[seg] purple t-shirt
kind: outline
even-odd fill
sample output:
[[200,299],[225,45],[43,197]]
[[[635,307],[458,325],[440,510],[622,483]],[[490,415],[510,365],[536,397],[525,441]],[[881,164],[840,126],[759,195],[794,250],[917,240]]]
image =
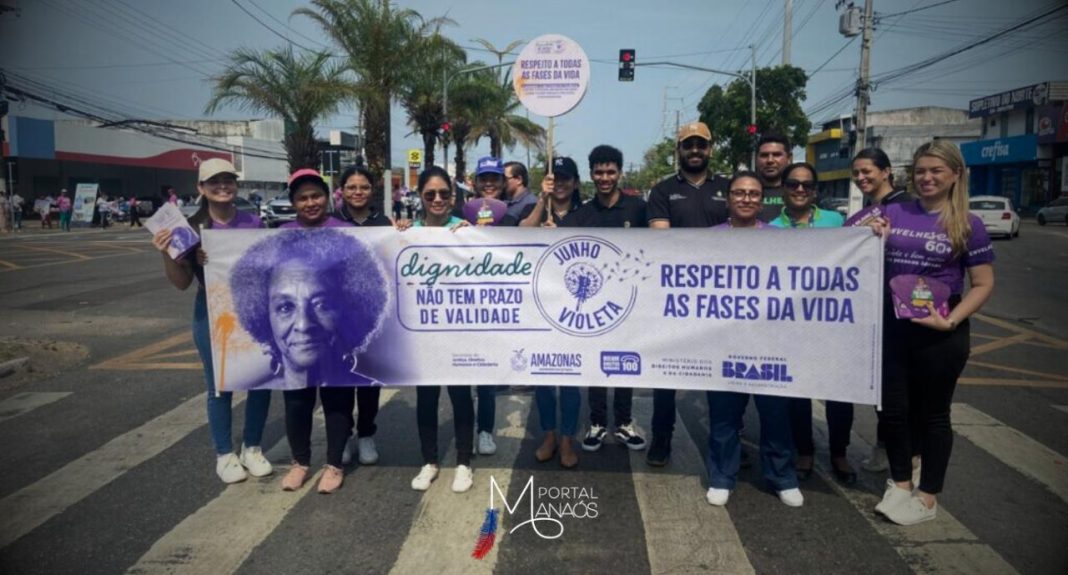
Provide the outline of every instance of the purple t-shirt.
[[212,220],[211,225],[212,229],[258,229],[263,227],[262,222],[259,216],[246,212],[238,211],[235,217],[229,223],[223,223]]
[[[712,226],[711,230],[712,229],[748,229],[746,228],[732,228],[728,218],[728,221],[718,225]],[[755,224],[753,228],[759,229],[772,227],[770,225],[761,220],[756,220]]]
[[[314,227],[317,228],[352,227],[350,223],[337,219],[331,216],[327,216],[326,220],[321,224],[317,226],[307,226],[310,228]],[[281,225],[280,228],[286,228],[290,229],[295,228],[305,228],[298,219]]]
[[953,256],[950,240],[938,222],[939,214],[926,212],[918,201],[886,205],[881,207],[890,223],[890,234],[885,247],[885,275],[887,281],[896,276],[904,274],[914,274],[936,279],[949,286],[953,295],[961,295],[964,290],[964,269],[994,262],[994,252],[990,239],[981,220],[977,216],[969,214],[971,233],[964,252],[958,259]]

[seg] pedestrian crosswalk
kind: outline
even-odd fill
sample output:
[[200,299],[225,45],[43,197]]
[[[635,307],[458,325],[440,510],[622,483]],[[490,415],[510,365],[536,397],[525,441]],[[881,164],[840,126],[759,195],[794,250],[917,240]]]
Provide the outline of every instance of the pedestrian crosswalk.
[[[790,559],[781,555],[801,540],[832,558],[836,535],[826,501],[836,501],[836,520],[854,527],[849,539],[871,545],[870,563],[831,563],[822,572],[1007,573],[1028,572],[1013,563],[1000,542],[987,540],[943,504],[935,521],[908,528],[894,526],[873,513],[884,478],[868,474],[855,489],[837,485],[825,463],[825,453],[817,453],[817,477],[801,488],[813,495],[800,510],[783,508],[774,497],[744,486],[725,508],[704,503],[706,419],[697,410],[705,395],[682,393],[670,465],[664,468],[647,467],[643,452],[630,452],[610,443],[597,453],[582,453],[579,471],[562,471],[555,464],[534,464],[532,453],[540,438],[532,394],[498,394],[497,454],[475,459],[476,487],[459,495],[450,490],[455,461],[448,402],[442,403],[442,473],[426,493],[412,492],[408,484],[419,468],[412,390],[384,389],[379,434],[383,458],[377,467],[351,470],[340,492],[325,497],[315,493],[316,475],[301,492],[283,492],[278,484],[289,459],[280,416],[270,420],[266,455],[276,466],[275,476],[228,486],[212,485],[202,505],[139,538],[124,542],[131,559],[120,570],[134,574],[215,574],[317,571],[365,573],[523,573],[536,566],[540,571],[639,573],[748,573],[789,571]],[[115,437],[0,498],[0,573],[33,572],[31,557],[18,543],[37,530],[82,516],[71,510],[95,499],[132,469],[165,456],[210,465],[210,448],[185,440],[206,426],[203,395],[197,394]],[[585,488],[600,495],[598,518],[563,519],[564,535],[557,539],[510,533],[526,512],[502,513],[495,548],[481,561],[470,557],[490,499],[490,478],[514,504],[531,476],[545,485]],[[1051,495],[1068,510],[1068,468],[1062,455],[966,402],[953,405],[956,434]],[[0,400],[0,432],[55,402],[76,400],[70,391],[16,393]],[[70,572],[96,572],[83,547],[58,545],[47,552]],[[132,505],[113,508],[113,522],[152,521]],[[867,432],[853,436],[849,458],[858,463],[871,448]],[[313,468],[321,464],[326,446],[320,413],[313,441]],[[633,404],[636,422],[649,422],[652,398],[639,392]],[[822,403],[815,401],[816,445],[826,445],[827,435]],[[314,555],[336,547],[342,557],[320,565]],[[129,500],[152,494],[153,485],[144,484]],[[597,532],[628,534],[625,539],[595,538]],[[784,541],[782,550],[767,546],[765,536]],[[755,438],[759,432],[754,424],[746,434]],[[91,539],[99,535],[89,530],[80,536]],[[766,533],[755,537],[753,524]]]

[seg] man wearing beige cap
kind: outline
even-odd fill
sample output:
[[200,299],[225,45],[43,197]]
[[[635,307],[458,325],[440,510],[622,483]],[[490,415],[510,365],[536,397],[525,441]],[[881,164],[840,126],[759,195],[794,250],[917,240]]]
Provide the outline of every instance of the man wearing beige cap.
[[[647,210],[650,228],[664,229],[671,228],[710,228],[728,221],[725,197],[729,189],[729,180],[708,174],[708,165],[712,139],[708,126],[700,121],[681,126],[677,136],[678,171],[657,184],[650,193]],[[651,426],[652,438],[647,455],[648,465],[659,466],[666,465],[670,457],[672,436],[676,417],[675,402],[675,390],[665,389],[655,389],[653,393],[654,405]]]

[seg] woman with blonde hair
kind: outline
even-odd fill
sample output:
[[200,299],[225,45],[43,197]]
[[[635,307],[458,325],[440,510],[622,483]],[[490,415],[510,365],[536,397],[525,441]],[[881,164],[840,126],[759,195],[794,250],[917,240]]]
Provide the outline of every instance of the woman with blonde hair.
[[[930,304],[928,317],[898,320],[888,315],[884,341],[883,370],[883,417],[891,476],[877,511],[895,523],[909,525],[933,519],[937,510],[937,494],[942,491],[953,440],[949,414],[954,389],[969,355],[969,319],[990,297],[994,287],[993,248],[981,220],[968,212],[968,175],[958,146],[942,139],[919,146],[914,155],[912,183],[917,200],[884,206],[884,216],[877,218],[872,227],[886,228],[886,280],[905,275],[921,276],[928,285],[938,281],[949,287],[948,314],[943,316]],[[918,424],[922,467],[919,484],[913,485],[911,456],[913,451],[910,418]],[[971,287],[965,292],[965,275]],[[887,306],[891,300],[887,287]]]

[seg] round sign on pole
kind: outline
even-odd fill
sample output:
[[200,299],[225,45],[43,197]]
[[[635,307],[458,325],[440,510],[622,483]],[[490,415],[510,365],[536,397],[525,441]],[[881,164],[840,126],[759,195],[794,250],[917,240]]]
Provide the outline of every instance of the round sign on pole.
[[536,38],[523,48],[512,68],[513,86],[519,100],[531,113],[552,118],[567,113],[581,101],[587,89],[590,73],[589,60],[580,45],[564,35],[548,34]]

